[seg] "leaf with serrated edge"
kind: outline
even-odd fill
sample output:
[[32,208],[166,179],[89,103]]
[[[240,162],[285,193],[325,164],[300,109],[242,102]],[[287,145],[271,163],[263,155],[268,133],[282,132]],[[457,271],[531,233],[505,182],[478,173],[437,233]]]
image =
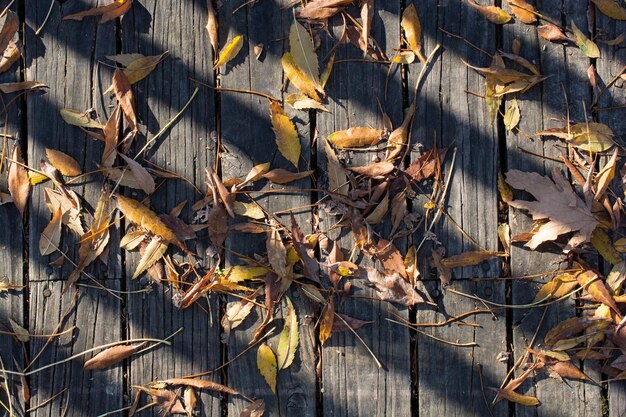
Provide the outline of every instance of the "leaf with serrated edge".
[[242,48],[244,43],[244,39],[242,35],[238,35],[233,38],[220,52],[219,57],[213,69],[216,69],[221,67],[235,58]]
[[293,362],[299,341],[299,337],[298,318],[294,307],[289,297],[286,297],[287,305],[287,309],[285,315],[285,320],[283,329],[281,332],[276,354],[277,358],[278,369],[284,369],[289,367]]
[[298,67],[317,87],[321,88],[319,80],[319,65],[313,41],[311,37],[305,28],[295,19],[289,31],[289,39],[290,51],[293,57],[295,63]]
[[138,264],[134,273],[131,279],[134,279],[138,277],[146,270],[153,265],[160,259],[161,259],[167,250],[168,245],[159,238],[155,236],[151,239],[150,243],[146,246],[145,251]]
[[297,168],[301,151],[301,145],[298,133],[292,121],[285,113],[283,108],[276,102],[270,102],[270,111],[272,127],[276,137],[276,143],[280,153]]
[[261,344],[258,349],[257,354],[257,366],[261,374],[264,378],[270,387],[273,393],[276,393],[277,362],[274,353],[270,347],[266,344]]

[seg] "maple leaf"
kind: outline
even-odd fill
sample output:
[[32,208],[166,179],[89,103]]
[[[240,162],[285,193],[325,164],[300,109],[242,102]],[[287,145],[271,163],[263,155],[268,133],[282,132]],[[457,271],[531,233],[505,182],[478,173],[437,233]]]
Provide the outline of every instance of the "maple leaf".
[[566,252],[579,245],[590,240],[592,234],[599,222],[592,212],[591,207],[576,194],[571,185],[564,177],[560,169],[553,169],[552,174],[553,179],[536,173],[513,170],[506,173],[506,182],[513,188],[527,191],[535,197],[537,201],[514,200],[507,203],[511,206],[529,211],[534,220],[541,220],[548,219],[547,223],[541,225],[537,231],[525,245],[534,250],[543,242],[555,240],[561,235],[571,232],[577,232],[569,241],[564,250]]

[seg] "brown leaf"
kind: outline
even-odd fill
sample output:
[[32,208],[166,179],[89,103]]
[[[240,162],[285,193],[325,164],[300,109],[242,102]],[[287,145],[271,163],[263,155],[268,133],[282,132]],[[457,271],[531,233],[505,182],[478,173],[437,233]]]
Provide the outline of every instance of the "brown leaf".
[[548,366],[550,370],[556,373],[561,377],[574,380],[580,380],[593,381],[570,361],[561,361]]
[[494,251],[485,251],[481,250],[479,251],[473,251],[465,252],[446,258],[440,260],[441,265],[445,268],[452,268],[472,266],[479,264],[486,260],[499,256],[503,256],[504,254],[500,252]]
[[391,133],[387,142],[388,146],[385,159],[389,161],[395,159],[404,152],[405,155],[408,150],[408,142],[409,130],[415,111],[415,107],[413,104],[409,109],[402,124]]
[[216,382],[194,378],[172,378],[168,379],[162,380],[156,382],[153,386],[158,384],[180,386],[187,386],[196,388],[202,390],[207,390],[219,392],[231,395],[239,395],[238,391],[227,386],[220,384]]
[[230,217],[234,218],[235,216],[233,205],[236,196],[230,192],[228,190],[222,181],[217,174],[217,173],[212,170],[207,170],[207,174],[210,180],[213,185],[212,190],[213,188],[216,190],[220,197],[224,206]]
[[426,58],[422,51],[422,47],[421,34],[422,30],[416,9],[413,3],[410,3],[403,11],[401,22],[401,26],[404,31],[408,46],[415,55],[419,58],[422,63],[426,63]]
[[22,56],[22,46],[21,42],[17,41],[10,41],[4,53],[0,59],[0,73],[8,71]]
[[113,346],[102,351],[84,363],[83,370],[102,370],[116,364],[129,357],[141,349],[146,346],[146,341],[138,344]]
[[324,20],[329,18],[342,11],[345,7],[354,3],[354,0],[315,0],[307,3],[298,13],[298,17],[302,19],[319,20]]
[[575,193],[571,185],[563,176],[562,172],[558,168],[552,171],[553,181],[548,177],[535,173],[512,170],[506,173],[506,182],[514,188],[527,191],[535,197],[537,201],[514,200],[507,203],[512,207],[527,210],[532,214],[534,220],[549,220],[543,224],[526,245],[532,249],[536,249],[541,243],[557,239],[560,235],[571,232],[577,232],[569,241],[565,251],[589,241],[594,230],[599,222],[585,202]]
[[349,185],[347,175],[338,158],[335,152],[327,140],[324,140],[324,148],[326,155],[327,163],[328,185],[329,191],[343,195],[347,195],[349,189]]
[[525,406],[538,406],[540,403],[538,399],[533,396],[523,395],[509,389],[501,389],[497,390],[498,396],[512,402]]
[[279,232],[275,227],[268,236],[266,243],[267,253],[269,262],[273,270],[278,275],[279,279],[287,276],[287,269],[286,260],[287,252]]
[[[149,271],[150,275],[157,283],[164,279],[164,271],[162,266],[159,268],[156,263],[163,257],[169,246],[161,240],[158,236],[153,236],[149,243],[147,245],[143,242],[140,243],[140,250],[141,258],[131,278],[132,279],[136,279],[147,270]],[[153,268],[154,265],[157,268]]]
[[520,21],[525,24],[531,24],[536,22],[537,20],[535,7],[524,0],[507,0],[511,8],[511,11],[516,18]]
[[209,40],[212,46],[214,56],[216,56],[219,50],[218,33],[218,22],[216,12],[213,6],[213,0],[206,0],[207,10],[207,20],[206,29],[208,34]]
[[260,399],[254,401],[243,409],[238,417],[262,417],[265,413],[265,404],[264,400]]
[[626,20],[626,8],[622,7],[623,2],[618,2],[618,0],[592,0],[596,7],[598,9],[604,14],[609,17],[618,20]]
[[576,275],[576,278],[581,286],[585,286],[587,291],[595,301],[602,303],[612,309],[621,320],[621,313],[617,305],[605,283],[598,275],[591,271],[586,271]]
[[228,231],[228,214],[222,205],[216,205],[209,208],[207,215],[208,231],[209,237],[214,246],[219,247],[223,247]]
[[63,17],[63,20],[81,20],[85,17],[92,16],[101,16],[100,23],[104,23],[122,16],[131,9],[132,0],[116,0],[107,5],[94,8],[73,14],[68,15]]
[[41,82],[37,81],[21,81],[23,82],[5,83],[0,84],[0,92],[7,94],[13,93],[15,92],[22,91],[37,90],[43,88],[47,88],[47,85]]
[[429,178],[435,174],[445,159],[447,148],[442,148],[438,149],[430,149],[423,154],[416,160],[409,165],[405,172],[415,181],[419,182]]
[[355,330],[360,328],[368,324],[374,323],[374,321],[365,321],[361,320],[342,314],[337,314],[344,320],[335,320],[332,325],[332,333],[338,332],[349,331],[350,329]]
[[134,96],[131,89],[129,81],[127,77],[122,70],[116,69],[112,78],[112,83],[115,94],[124,115],[129,125],[130,129],[134,132],[138,131],[138,123],[136,113]]
[[383,177],[391,172],[395,169],[395,165],[391,162],[385,161],[375,163],[365,166],[356,167],[348,168],[353,172],[362,175],[370,177]]
[[6,50],[10,43],[13,39],[19,28],[19,19],[16,13],[10,10],[5,10],[6,17],[2,28],[0,31],[0,52],[6,56]]
[[372,23],[374,12],[374,0],[362,0],[361,5],[361,13],[362,29],[360,38],[359,43],[365,55],[367,55],[369,43],[369,38],[371,30]]
[[498,24],[505,24],[511,20],[511,16],[499,7],[495,6],[484,6],[480,5],[474,0],[468,0],[468,4],[473,8],[477,10],[488,20],[493,23]]
[[404,264],[404,260],[399,250],[390,242],[384,239],[380,239],[378,242],[377,247],[376,257],[381,263],[386,273],[390,274],[395,273],[400,274],[404,279],[408,280],[409,278]]
[[276,184],[283,184],[298,180],[305,178],[309,176],[314,172],[313,170],[307,171],[303,171],[298,173],[294,173],[280,168],[272,170],[263,175],[263,177]]
[[151,194],[155,192],[156,187],[154,179],[146,169],[141,165],[133,159],[128,157],[121,153],[117,153],[127,164],[142,190],[147,194]]
[[376,296],[383,300],[407,306],[423,303],[424,299],[419,295],[408,281],[404,279],[401,275],[396,273],[389,275],[383,274],[373,268],[370,267],[366,268],[361,268],[358,273],[358,276],[363,279],[374,287],[376,291]]
[[43,231],[39,241],[39,249],[42,256],[46,256],[51,254],[57,250],[59,246],[61,237],[62,215],[61,208],[58,208],[53,214],[53,216],[49,223]]
[[331,296],[328,301],[324,306],[324,307],[320,321],[319,339],[321,346],[329,339],[334,327],[335,311],[334,302]]
[[305,276],[309,279],[320,284],[319,275],[319,265],[314,256],[313,250],[305,240],[304,236],[292,212],[291,214],[291,224],[292,240],[293,246],[302,262]]
[[571,40],[561,31],[561,29],[554,25],[550,24],[546,24],[537,27],[537,32],[540,37],[549,41],[556,42],[556,41],[567,42]]
[[81,169],[79,163],[75,159],[64,153],[53,149],[45,148],[46,156],[52,165],[62,174],[66,176],[77,176],[81,174]]
[[13,200],[13,201],[23,217],[27,206],[30,188],[30,184],[28,176],[28,172],[25,167],[19,164],[24,164],[24,163],[19,146],[14,147],[12,158],[14,160],[10,163],[8,171],[8,190]]

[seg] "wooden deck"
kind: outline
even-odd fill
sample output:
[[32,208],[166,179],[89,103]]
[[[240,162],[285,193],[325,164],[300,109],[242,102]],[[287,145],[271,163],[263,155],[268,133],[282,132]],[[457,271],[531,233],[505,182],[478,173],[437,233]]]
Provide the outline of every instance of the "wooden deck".
[[[29,93],[9,107],[4,130],[20,144],[29,165],[37,167],[46,147],[69,153],[87,169],[96,169],[102,145],[60,119],[60,108],[94,109],[103,120],[110,114],[114,98],[101,94],[109,86],[113,70],[104,56],[122,53],[159,54],[169,50],[169,57],[133,88],[143,132],[152,136],[183,107],[196,87],[191,78],[213,85],[259,91],[279,98],[288,95],[280,62],[293,16],[287,1],[262,0],[240,9],[242,1],[222,0],[218,12],[220,45],[242,33],[246,40],[238,57],[217,73],[212,70],[213,56],[206,31],[206,0],[135,0],[129,13],[121,20],[98,25],[96,18],[62,22],[62,16],[109,2],[105,0],[72,0],[56,2],[41,36],[33,33],[45,18],[51,2],[18,0],[12,6],[21,19],[24,62],[0,77],[0,82],[37,79],[50,87],[44,92]],[[83,372],[80,358],[29,376],[30,402],[19,405],[15,415],[46,416],[96,416],[130,406],[134,399],[133,387],[153,380],[193,374],[217,368],[245,349],[261,318],[253,315],[221,343],[220,313],[231,300],[211,294],[208,310],[196,306],[182,311],[173,305],[167,286],[140,293],[142,282],[130,279],[140,256],[119,249],[120,228],[113,229],[107,266],[98,260],[87,270],[105,286],[122,292],[117,296],[85,285],[62,294],[64,283],[73,268],[67,261],[60,269],[49,265],[53,258],[40,256],[37,242],[50,217],[40,187],[31,190],[28,215],[23,224],[13,204],[0,205],[0,276],[27,287],[22,291],[0,298],[0,322],[7,331],[10,318],[36,335],[53,334],[59,323],[76,329],[50,343],[35,363],[41,367],[92,347],[124,339],[143,337],[163,338],[182,328],[170,347],[160,347],[102,372]],[[255,348],[209,377],[265,402],[268,416],[488,416],[481,387],[498,387],[537,329],[543,310],[517,310],[477,316],[472,320],[481,327],[451,326],[425,331],[449,341],[477,341],[478,348],[456,348],[416,334],[386,320],[390,311],[414,322],[432,322],[484,306],[441,290],[436,272],[428,266],[431,248],[421,251],[422,279],[441,309],[405,309],[365,298],[347,300],[337,311],[373,323],[357,331],[385,367],[381,370],[351,332],[335,334],[322,348],[318,341],[314,306],[297,290],[290,294],[300,316],[300,346],[295,365],[278,375],[278,394],[274,395],[258,372]],[[600,44],[603,58],[594,63],[573,46],[566,47],[539,39],[531,26],[512,24],[495,27],[461,0],[424,0],[415,2],[423,26],[424,48],[429,52],[439,43],[443,49],[426,75],[418,97],[410,144],[431,148],[435,136],[440,146],[457,147],[457,160],[450,185],[447,211],[466,233],[488,250],[498,250],[497,224],[508,221],[514,234],[528,230],[530,220],[526,213],[501,211],[497,186],[498,172],[513,168],[546,173],[557,163],[526,152],[559,158],[560,151],[552,141],[532,140],[491,123],[484,99],[466,92],[484,93],[484,79],[460,60],[487,67],[490,59],[461,40],[445,35],[439,28],[461,36],[485,51],[510,50],[513,39],[522,41],[521,54],[551,77],[518,98],[522,114],[520,130],[530,133],[563,124],[568,113],[573,120],[585,121],[584,103],[590,103],[592,92],[586,70],[592,63],[605,84],[626,64],[626,49]],[[220,169],[224,177],[244,176],[253,165],[270,161],[273,167],[290,167],[277,151],[265,100],[256,96],[215,92],[203,88],[180,120],[149,149],[147,160],[182,176],[206,192],[205,168],[215,166],[218,142],[224,145]],[[414,64],[388,74],[388,65],[360,61],[363,53],[348,44],[339,48],[326,91],[328,112],[309,113],[285,108],[295,120],[303,143],[299,170],[316,169],[315,180],[300,180],[296,187],[311,191],[327,179],[322,138],[335,131],[355,126],[383,126],[381,106],[397,127],[410,103],[421,64]],[[626,381],[598,387],[589,384],[542,379],[524,387],[525,392],[540,397],[541,407],[523,407],[501,401],[491,410],[492,416],[556,416],[626,417]],[[455,271],[453,288],[497,302],[523,304],[533,300],[539,281],[476,281],[476,277],[518,276],[549,271],[562,256],[514,247],[510,257]],[[587,0],[537,0],[537,7],[555,20],[618,34],[626,31],[626,23],[588,12]],[[372,34],[389,57],[400,43],[400,17],[406,0],[377,0]],[[150,200],[153,211],[164,214],[185,199],[192,203],[202,198],[186,181],[165,180]],[[33,359],[48,339],[34,338],[24,346],[8,335],[0,335],[0,355],[5,369],[14,369]],[[240,398],[201,393],[198,415],[237,417],[248,403]],[[272,213],[310,204],[320,197],[313,191],[296,194],[268,194],[258,202]],[[449,220],[442,219],[433,231],[450,255],[474,249]],[[230,253],[265,253],[265,238],[237,233],[225,242]],[[549,307],[540,334],[575,313],[574,301]],[[623,141],[626,129],[623,109],[588,115],[610,125]],[[341,33],[341,19],[334,18],[328,29],[336,38],[322,37],[318,56],[325,57]],[[100,193],[100,178],[74,188],[94,207]],[[603,96],[602,107],[624,104],[624,88],[613,88]],[[70,235],[61,248],[71,259],[78,259],[78,241]],[[300,209],[297,221],[310,233],[314,212]],[[320,211],[320,230],[331,226],[337,220]],[[353,246],[351,235],[333,234],[346,250]],[[396,245],[403,251],[422,236],[411,236]],[[208,241],[199,238],[194,252],[203,255]],[[261,43],[265,49],[261,60],[256,59],[252,48]],[[410,160],[420,157],[420,146],[411,146]],[[356,154],[356,162],[372,161],[371,154]],[[11,378],[11,389],[19,397],[20,382]],[[500,352],[512,352],[509,361],[497,361]],[[186,206],[182,216],[189,223],[194,216]],[[415,200],[411,210],[422,211],[423,201]],[[23,411],[58,395],[32,412]],[[237,256],[227,255],[226,264],[237,263]],[[158,415],[151,407],[138,415]],[[0,189],[7,191],[4,173]]]

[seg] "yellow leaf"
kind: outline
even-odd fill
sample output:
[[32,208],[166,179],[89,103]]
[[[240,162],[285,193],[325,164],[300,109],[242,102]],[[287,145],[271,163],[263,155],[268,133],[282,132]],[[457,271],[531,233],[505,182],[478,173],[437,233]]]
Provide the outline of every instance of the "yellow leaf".
[[591,0],[595,5],[602,13],[611,18],[618,20],[626,20],[626,8],[622,7],[617,0]]
[[126,197],[120,195],[116,195],[119,209],[126,217],[129,221],[160,237],[167,242],[177,245],[182,249],[186,249],[184,245],[179,241],[174,232],[170,230],[154,212],[136,200]]
[[550,299],[556,299],[566,295],[574,289],[578,284],[575,276],[567,273],[556,275],[551,281],[550,281],[542,286],[534,298],[533,303],[544,302]]
[[62,212],[60,207],[55,212],[49,223],[43,231],[39,243],[39,249],[42,256],[46,256],[56,251],[60,243],[61,233],[61,226]]
[[590,58],[600,58],[600,51],[597,45],[592,41],[586,37],[583,33],[576,25],[572,20],[571,27],[572,31],[574,35],[574,41],[584,54]]
[[377,144],[382,138],[384,132],[382,130],[365,127],[354,127],[346,130],[337,131],[329,135],[327,139],[330,143],[339,148],[351,148],[369,146]]
[[261,374],[264,378],[270,387],[272,392],[276,393],[277,362],[276,357],[274,353],[270,347],[266,344],[261,344],[257,352],[257,366]]
[[484,6],[480,5],[474,0],[468,0],[469,5],[478,11],[488,20],[493,23],[498,24],[504,24],[510,21],[512,17],[501,8],[496,6]]
[[278,369],[284,369],[289,367],[293,362],[299,342],[299,337],[298,318],[294,307],[289,297],[286,297],[287,305],[287,309],[285,315],[285,320],[283,329],[281,332],[277,350],[277,359]]
[[412,3],[406,7],[402,15],[401,26],[404,31],[408,45],[412,52],[419,58],[422,63],[426,63],[426,58],[422,52],[421,33],[422,31],[421,26],[414,4]]
[[323,90],[315,85],[314,81],[310,80],[307,76],[297,65],[292,54],[288,52],[283,55],[281,62],[284,73],[290,81],[296,88],[309,97],[317,101],[321,101],[320,94],[323,94]]
[[224,65],[236,57],[236,56],[242,48],[244,39],[242,35],[238,35],[231,40],[222,50],[219,55],[219,57],[214,67],[216,69]]
[[81,174],[81,169],[79,163],[75,159],[64,153],[53,149],[45,148],[46,157],[54,167],[62,174],[66,176],[77,176]]
[[603,258],[608,262],[614,265],[620,263],[622,260],[619,253],[616,249],[611,242],[610,238],[604,230],[600,228],[596,228],[593,233],[591,238],[591,242],[594,247]]
[[285,113],[283,108],[276,102],[270,102],[270,110],[272,126],[275,133],[277,146],[281,154],[297,168],[300,156],[301,146],[298,133],[293,123]]
[[321,111],[328,112],[328,110],[325,106],[303,94],[293,93],[286,97],[285,102],[292,107],[297,110],[308,110],[312,109]]
[[295,20],[290,29],[289,38],[290,51],[296,65],[315,86],[320,89],[322,88],[319,79],[319,65],[317,55],[316,55],[313,41],[306,29]]
[[607,126],[603,124],[595,122],[590,122],[586,123],[578,123],[568,127],[546,129],[535,134],[542,136],[555,136],[565,140],[574,146],[585,151],[589,151],[599,153],[609,149],[616,144],[613,139],[614,135],[613,131]]
[[240,266],[235,266],[224,269],[221,275],[226,279],[231,282],[235,282],[235,283],[255,278],[259,279],[264,277],[269,271],[269,269],[264,267]]
[[513,130],[519,123],[520,119],[520,110],[516,99],[512,99],[512,100],[508,102],[504,116],[503,121],[506,128],[509,131]]
[[326,304],[321,317],[320,322],[319,341],[322,346],[330,337],[332,332],[335,315],[335,311],[334,304],[331,298],[327,304]]
[[139,262],[131,279],[134,279],[138,277],[146,270],[156,263],[164,254],[169,246],[156,236],[151,239],[150,243],[146,247],[144,253]]
[[258,220],[265,218],[265,214],[261,208],[257,204],[253,203],[248,203],[237,201],[233,202],[233,210],[236,214]]
[[[150,56],[141,56],[129,62],[125,69],[123,71],[131,85],[136,83],[147,77],[156,67],[161,62],[165,59],[168,52],[166,52],[160,55]],[[110,86],[104,93],[105,95],[113,91],[113,86]]]

